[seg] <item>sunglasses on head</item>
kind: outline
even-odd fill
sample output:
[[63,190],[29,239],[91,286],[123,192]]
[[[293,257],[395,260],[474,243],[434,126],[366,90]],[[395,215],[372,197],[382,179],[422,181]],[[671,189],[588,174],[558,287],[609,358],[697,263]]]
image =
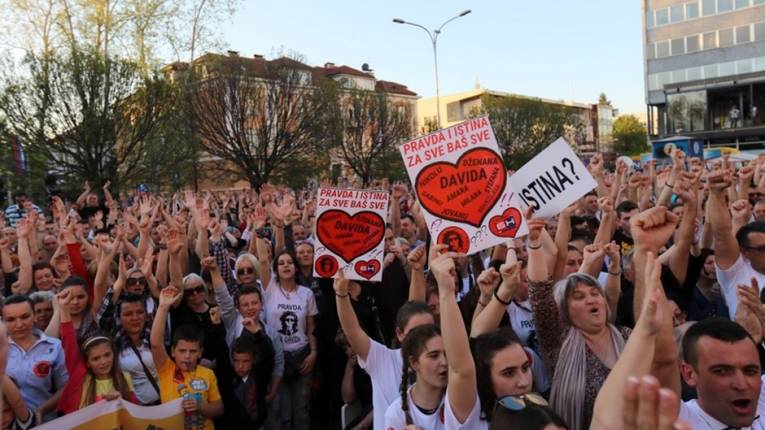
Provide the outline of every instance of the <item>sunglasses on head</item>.
[[146,280],[143,276],[139,278],[128,278],[127,280],[127,284],[128,286],[132,286],[140,284],[144,285],[146,284]]
[[254,269],[249,267],[243,267],[238,269],[237,270],[237,274],[241,276],[241,275],[250,274],[254,273]]
[[198,286],[193,288],[188,288],[184,290],[184,295],[187,296],[204,293],[205,292],[205,288],[202,284]]
[[544,406],[548,405],[547,401],[541,396],[535,393],[530,393],[522,395],[514,395],[504,396],[498,399],[497,400],[497,406],[501,406],[506,409],[513,412],[519,412],[526,408],[527,405],[532,404]]

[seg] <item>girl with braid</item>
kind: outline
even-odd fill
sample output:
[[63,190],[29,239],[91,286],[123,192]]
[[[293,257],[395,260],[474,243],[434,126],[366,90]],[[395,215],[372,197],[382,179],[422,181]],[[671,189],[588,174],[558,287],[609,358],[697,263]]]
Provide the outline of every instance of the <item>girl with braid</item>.
[[[403,361],[401,382],[399,387],[400,397],[393,402],[385,413],[385,429],[392,430],[402,430],[408,426],[413,425],[424,430],[437,430],[444,429],[444,400],[448,378],[448,366],[444,348],[444,344],[438,327],[431,324],[414,327],[407,335],[402,344],[401,353]],[[410,386],[410,375],[411,371],[416,375],[414,384]]]

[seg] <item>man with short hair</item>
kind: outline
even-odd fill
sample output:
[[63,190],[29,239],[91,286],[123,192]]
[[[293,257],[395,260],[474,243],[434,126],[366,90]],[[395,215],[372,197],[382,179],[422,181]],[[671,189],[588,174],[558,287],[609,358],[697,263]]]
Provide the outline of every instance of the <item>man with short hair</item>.
[[[757,280],[760,290],[765,286],[765,221],[757,221],[744,225],[735,232],[733,230],[732,216],[726,200],[726,193],[732,182],[732,178],[729,172],[720,170],[711,173],[708,177],[710,192],[708,203],[709,207],[707,211],[713,235],[715,247],[715,263],[717,278],[724,295],[728,307],[729,315],[735,315],[738,302],[736,291],[738,285],[750,285],[752,277]],[[730,210],[737,211],[732,205]]]
[[619,247],[621,255],[623,256],[630,252],[635,244],[631,234],[630,227],[630,219],[639,213],[639,209],[636,203],[629,201],[622,201],[615,209],[618,221],[617,229],[613,236],[612,240],[616,242]]
[[759,199],[755,204],[753,210],[753,215],[756,221],[765,221],[765,199]]
[[406,239],[409,243],[411,249],[413,249],[420,245],[424,243],[423,241],[418,239],[418,228],[415,219],[412,215],[408,214],[401,215],[400,228],[400,236]]
[[5,210],[5,216],[10,227],[15,227],[20,220],[25,217],[29,208],[35,211],[38,215],[43,216],[43,211],[38,206],[33,204],[28,198],[27,194],[23,191],[18,191],[12,194],[15,204],[8,206]]
[[761,430],[765,429],[765,396],[762,392],[762,379],[759,355],[754,341],[743,327],[733,321],[715,317],[696,323],[688,329],[682,341],[683,359],[680,369],[684,381],[696,390],[698,398],[681,404],[678,419],[688,422],[693,429],[711,429],[715,430],[749,428]]

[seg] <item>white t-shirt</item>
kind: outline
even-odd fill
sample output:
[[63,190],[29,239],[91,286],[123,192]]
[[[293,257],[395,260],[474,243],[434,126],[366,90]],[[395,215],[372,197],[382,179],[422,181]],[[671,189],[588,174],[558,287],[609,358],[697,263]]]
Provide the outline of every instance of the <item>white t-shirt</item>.
[[[429,415],[422,413],[412,400],[411,391],[416,384],[408,388],[407,399],[409,413],[413,424],[424,430],[443,430],[446,428],[444,422],[444,397],[442,397],[441,403],[435,412]],[[388,407],[385,413],[385,425],[383,428],[387,430],[402,430],[406,425],[406,416],[401,407],[401,399],[400,394],[395,401]],[[467,429],[471,427],[460,427]]]
[[758,272],[753,269],[750,262],[740,254],[735,263],[729,268],[725,270],[720,269],[715,263],[717,279],[722,289],[729,312],[731,316],[735,315],[738,302],[736,291],[738,285],[750,285],[753,277],[757,280],[761,292],[765,285],[765,275]]
[[[716,420],[703,411],[695,399],[680,404],[680,410],[678,419],[687,422],[693,430],[719,430],[729,428],[729,426]],[[756,416],[759,416],[753,423],[751,427],[745,427],[741,430],[765,430],[765,396],[763,392],[765,385],[763,385],[758,402]]]
[[309,344],[306,332],[307,316],[315,316],[318,312],[314,294],[309,288],[299,285],[296,291],[288,293],[275,283],[271,283],[269,287],[264,291],[264,305],[267,324],[281,335],[284,351],[296,351]]
[[530,301],[528,300],[518,304],[514,301],[509,304],[506,309],[510,322],[512,328],[519,338],[524,346],[529,346],[530,337],[534,341],[535,328],[532,309]]
[[[149,380],[139,359],[132,348],[127,348],[120,351],[119,358],[119,362],[121,370],[128,373],[131,377],[136,397],[141,404],[146,405],[159,400],[159,395]],[[141,346],[137,348],[145,365],[153,374],[154,380],[158,382],[157,372],[154,364],[151,349],[145,341]]]
[[403,360],[399,349],[391,349],[371,339],[367,359],[363,360],[360,356],[358,362],[359,366],[367,372],[371,379],[373,395],[372,399],[373,405],[373,424],[375,429],[384,429],[385,413],[389,406],[400,396],[399,391],[402,375]]
[[490,424],[486,421],[481,419],[481,406],[480,399],[476,394],[476,401],[473,408],[468,416],[462,424],[456,418],[451,407],[451,402],[448,398],[448,390],[447,392],[447,401],[445,402],[444,425],[446,430],[488,430]]

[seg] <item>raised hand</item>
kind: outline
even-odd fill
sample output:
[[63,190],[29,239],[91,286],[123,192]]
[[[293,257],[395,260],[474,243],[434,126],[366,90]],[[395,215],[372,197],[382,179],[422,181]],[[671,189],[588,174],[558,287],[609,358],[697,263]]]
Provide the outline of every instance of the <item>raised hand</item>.
[[529,232],[528,234],[529,244],[535,247],[537,246],[542,234],[546,224],[544,219],[533,218],[533,208],[529,207],[526,212],[526,222]]
[[422,271],[424,268],[426,261],[426,254],[424,245],[419,245],[413,250],[408,253],[407,259],[412,269]]
[[650,251],[647,255],[644,276],[646,286],[646,290],[642,308],[637,324],[639,325],[649,333],[654,335],[658,333],[661,327],[663,315],[663,307],[660,305],[663,297],[663,289],[660,278],[661,274],[661,265],[654,254]]
[[342,297],[347,296],[349,291],[350,281],[344,276],[344,272],[341,270],[339,270],[333,283],[333,288],[335,292],[336,296]]
[[490,268],[483,270],[478,277],[477,281],[482,297],[490,299],[498,285],[500,280],[500,275],[492,266]]
[[431,272],[434,274],[440,290],[446,290],[446,293],[454,294],[455,285],[456,267],[453,258],[462,255],[454,252],[446,252],[448,249],[448,245],[442,244],[435,244],[431,246],[429,259]]
[[640,379],[633,377],[629,377],[624,393],[623,423],[622,430],[692,430],[688,424],[677,420],[679,409],[679,398],[671,389],[661,388],[658,380],[652,376],[644,376]]
[[631,233],[634,240],[636,248],[656,253],[668,241],[675,229],[679,218],[663,206],[658,206],[647,210],[640,213],[630,220]]
[[211,272],[218,271],[218,268],[217,263],[214,256],[210,256],[203,258],[200,263],[203,269],[206,269]]
[[181,293],[176,287],[171,285],[166,287],[161,291],[160,296],[160,301],[159,306],[167,308],[171,306],[175,303],[181,294]]
[[209,308],[209,313],[212,324],[217,325],[221,324],[221,314],[220,309],[218,306],[214,306]]

